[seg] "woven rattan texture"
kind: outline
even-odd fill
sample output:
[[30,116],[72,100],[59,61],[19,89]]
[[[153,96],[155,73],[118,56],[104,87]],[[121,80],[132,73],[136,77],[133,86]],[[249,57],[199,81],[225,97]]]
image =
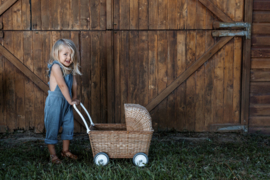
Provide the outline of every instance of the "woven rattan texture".
[[153,131],[140,132],[116,131],[91,131],[89,134],[90,141],[92,149],[93,155],[94,157],[98,152],[103,152],[107,153],[110,158],[133,158],[134,155],[139,152],[142,152],[148,155],[149,148],[152,137]]
[[152,131],[152,120],[150,115],[146,108],[138,104],[126,104],[124,105],[125,111],[125,119],[126,123],[127,131]]

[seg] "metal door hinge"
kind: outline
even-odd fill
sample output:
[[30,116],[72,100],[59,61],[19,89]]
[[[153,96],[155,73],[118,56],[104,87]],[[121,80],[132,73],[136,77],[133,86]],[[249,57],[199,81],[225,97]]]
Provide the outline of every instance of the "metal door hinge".
[[237,125],[235,126],[230,126],[218,128],[217,132],[218,131],[234,131],[243,130],[244,132],[248,132],[247,126],[243,125]]
[[223,28],[238,29],[243,28],[246,30],[216,30],[212,32],[212,36],[216,37],[229,36],[246,36],[246,39],[250,39],[251,37],[251,24],[246,22],[235,22],[231,23],[219,22],[214,22],[213,24],[213,28],[216,29]]

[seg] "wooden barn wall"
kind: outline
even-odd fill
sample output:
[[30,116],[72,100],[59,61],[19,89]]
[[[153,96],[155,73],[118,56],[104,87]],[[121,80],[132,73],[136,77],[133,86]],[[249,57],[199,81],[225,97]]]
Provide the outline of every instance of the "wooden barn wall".
[[270,133],[270,1],[264,0],[254,0],[253,13],[253,28],[252,33],[251,70],[251,76],[250,99],[250,124],[249,122],[250,131],[253,132],[260,131]]
[[[132,103],[138,103],[145,106],[167,87],[207,50],[215,43],[215,39],[211,35],[211,31],[195,30],[187,31],[123,31],[114,33],[114,55],[116,80],[115,107],[118,108],[115,112],[115,119],[119,119],[124,122],[124,110],[123,106],[125,102]],[[155,129],[170,129],[194,131],[207,131],[209,125],[227,123],[235,124],[239,123],[240,101],[240,82],[241,56],[242,38],[234,38],[215,55],[202,66],[190,77],[176,89],[155,108],[151,113],[153,120],[153,125]]]
[[[149,29],[153,30],[164,29],[212,29],[212,23],[218,19],[197,0],[129,0],[114,0],[114,29],[129,30],[142,30]],[[243,0],[212,0],[211,2],[226,14],[234,21],[243,21]]]
[[[2,45],[44,82],[47,83],[46,72],[50,49],[55,41],[60,38],[68,38],[74,41],[80,53],[79,58],[83,75],[78,79],[79,87],[79,97],[90,113],[94,122],[105,123],[117,123],[124,122],[124,103],[137,103],[145,106],[167,87],[211,47],[221,39],[211,37],[212,23],[219,19],[214,15],[197,0],[167,0],[161,1],[151,0],[60,0],[19,0],[1,16],[0,20],[3,24],[4,38],[0,39]],[[170,129],[196,131],[208,131],[208,125],[225,123],[239,124],[240,118],[240,93],[242,45],[242,38],[236,37],[229,42],[176,89],[155,108],[151,112],[155,130],[159,129],[166,130]],[[46,94],[4,57],[0,55],[0,112],[0,132],[4,132],[7,126],[10,131],[18,129],[34,129],[38,133],[44,131],[43,117]],[[219,8],[234,21],[243,21],[244,0],[212,0],[213,4]],[[75,121],[75,132],[85,132],[84,128]]]
[[[44,82],[48,83],[47,72],[47,66],[50,50],[55,41],[60,38],[67,38],[72,40],[80,50],[79,60],[81,65],[82,78],[77,78],[79,85],[78,89],[79,97],[85,106],[89,111],[94,121],[107,122],[107,112],[105,112],[107,108],[107,78],[106,67],[107,55],[106,51],[108,43],[106,39],[110,37],[111,32],[99,31],[84,32],[74,31],[5,31],[5,38],[0,43],[11,52],[26,66]],[[4,131],[4,127],[8,126],[9,130],[18,129],[35,129],[36,132],[42,132],[44,128],[44,104],[47,95],[41,90],[30,80],[26,77],[12,64],[1,55],[0,65],[1,63],[1,108],[1,130]],[[82,127],[75,121],[75,131],[80,132]]]

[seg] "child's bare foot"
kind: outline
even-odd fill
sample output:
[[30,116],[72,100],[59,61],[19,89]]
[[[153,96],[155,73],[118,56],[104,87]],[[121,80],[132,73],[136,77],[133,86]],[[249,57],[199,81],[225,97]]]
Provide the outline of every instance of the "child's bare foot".
[[50,159],[53,164],[61,164],[62,163],[60,159],[55,155],[50,155]]
[[61,156],[70,158],[71,159],[76,160],[79,158],[77,156],[73,154],[68,150],[67,151],[63,151],[61,152]]

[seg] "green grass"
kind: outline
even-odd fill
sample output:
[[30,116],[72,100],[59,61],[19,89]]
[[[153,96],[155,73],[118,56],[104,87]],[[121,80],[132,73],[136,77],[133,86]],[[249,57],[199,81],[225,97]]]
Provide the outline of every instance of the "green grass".
[[[193,142],[180,140],[164,141],[160,141],[155,138],[151,145],[149,155],[149,163],[147,167],[141,168],[134,166],[131,159],[111,159],[109,164],[104,167],[99,167],[94,164],[90,144],[88,139],[73,141],[70,148],[73,153],[79,156],[79,161],[63,160],[63,165],[52,165],[49,161],[49,155],[42,141],[35,141],[13,145],[6,143],[0,141],[0,179],[58,179],[62,180],[71,179],[138,179],[231,179],[270,179],[270,138],[261,136],[253,136],[247,135],[242,143],[220,143],[213,141]],[[56,147],[58,154],[60,154],[62,144],[59,143]]]

